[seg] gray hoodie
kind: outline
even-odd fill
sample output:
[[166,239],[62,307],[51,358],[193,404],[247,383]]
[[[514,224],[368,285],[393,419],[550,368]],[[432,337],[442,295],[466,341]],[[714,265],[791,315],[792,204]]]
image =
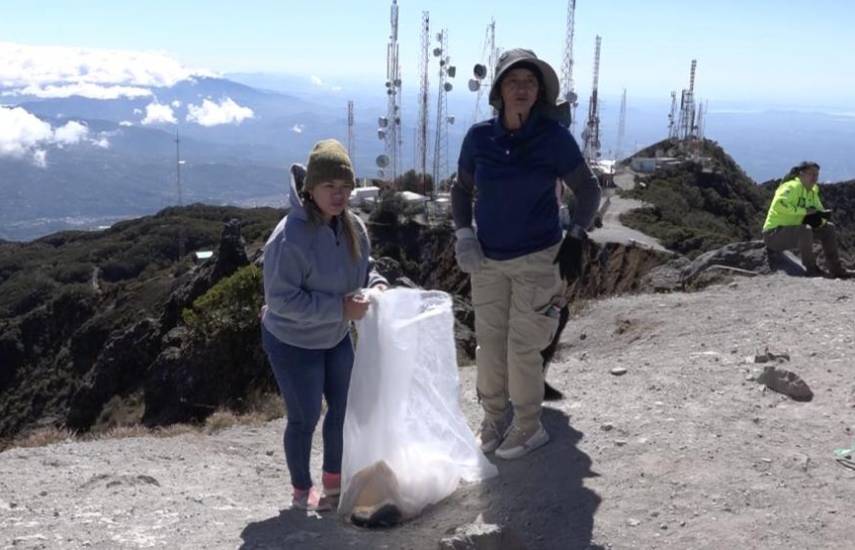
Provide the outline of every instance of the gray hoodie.
[[265,244],[263,256],[263,265],[265,304],[262,311],[262,323],[266,329],[284,343],[307,349],[329,349],[338,344],[348,332],[348,323],[343,317],[343,297],[364,287],[387,282],[373,268],[373,262],[370,257],[370,242],[364,224],[356,217],[362,253],[358,261],[353,261],[342,230],[342,223],[337,223],[335,232],[330,225],[319,226],[310,222],[298,192],[292,174],[290,197],[291,210],[279,223]]

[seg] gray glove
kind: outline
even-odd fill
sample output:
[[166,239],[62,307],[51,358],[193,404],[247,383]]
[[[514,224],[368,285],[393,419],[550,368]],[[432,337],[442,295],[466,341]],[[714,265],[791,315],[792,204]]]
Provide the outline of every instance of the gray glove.
[[456,230],[455,257],[457,263],[462,272],[470,274],[478,272],[481,268],[484,257],[480,244],[472,228],[470,227],[464,227]]

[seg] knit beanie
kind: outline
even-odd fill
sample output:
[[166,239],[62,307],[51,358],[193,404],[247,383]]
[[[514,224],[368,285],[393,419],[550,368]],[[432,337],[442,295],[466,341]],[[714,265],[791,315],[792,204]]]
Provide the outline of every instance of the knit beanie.
[[341,143],[334,139],[326,139],[316,143],[309,155],[303,189],[307,193],[316,185],[338,179],[343,179],[355,185],[355,178],[352,164],[346,150]]

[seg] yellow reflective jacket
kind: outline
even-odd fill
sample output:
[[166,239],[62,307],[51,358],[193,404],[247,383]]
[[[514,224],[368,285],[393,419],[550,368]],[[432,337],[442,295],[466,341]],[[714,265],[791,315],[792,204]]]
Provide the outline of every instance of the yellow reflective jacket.
[[808,209],[823,210],[819,194],[819,185],[814,185],[810,192],[805,188],[798,177],[782,182],[778,187],[771,202],[763,228],[764,232],[782,226],[790,226],[801,225]]

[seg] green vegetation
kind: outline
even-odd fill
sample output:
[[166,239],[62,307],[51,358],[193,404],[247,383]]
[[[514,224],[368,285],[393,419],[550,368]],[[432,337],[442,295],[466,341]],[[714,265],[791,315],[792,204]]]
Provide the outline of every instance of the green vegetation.
[[240,269],[232,275],[218,282],[206,293],[194,301],[193,305],[182,312],[182,317],[186,325],[198,336],[206,339],[222,332],[240,332],[257,326],[259,322],[258,318],[263,299],[262,272],[254,263]]
[[[174,268],[178,254],[179,232],[183,232],[187,256],[197,249],[216,249],[225,222],[233,218],[241,219],[241,234],[247,242],[263,241],[281,217],[282,211],[270,208],[244,209],[233,207],[196,205],[166,209],[154,215],[120,222],[106,230],[93,232],[71,231],[56,233],[28,243],[0,242],[0,318],[17,317],[49,302],[64,286],[88,283],[95,282],[106,292],[113,286],[134,285],[138,291],[145,291],[138,286],[151,279],[162,278]],[[158,297],[140,296],[138,301],[148,304],[156,302]],[[162,282],[152,286],[152,291],[162,294],[166,289]]]
[[[701,153],[707,160],[700,162],[686,160],[673,166],[660,168],[647,179],[644,185],[623,194],[628,197],[643,200],[652,206],[624,214],[620,220],[625,224],[657,238],[666,247],[691,257],[733,242],[759,238],[768,200],[766,193],[744,174],[734,161],[713,142],[705,141]],[[660,147],[669,145],[666,141]]]

